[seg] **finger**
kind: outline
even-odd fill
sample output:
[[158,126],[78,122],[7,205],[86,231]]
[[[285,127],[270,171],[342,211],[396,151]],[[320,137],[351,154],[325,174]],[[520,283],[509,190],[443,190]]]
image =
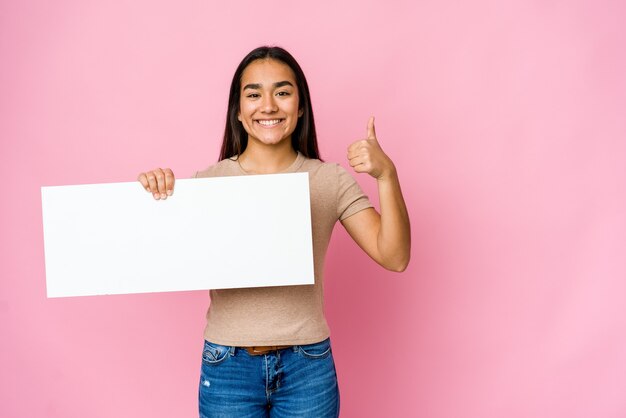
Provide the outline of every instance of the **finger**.
[[165,188],[167,196],[171,196],[173,193],[175,178],[174,174],[171,169],[167,168],[165,170],[164,168],[165,180]]
[[362,150],[360,149],[356,149],[351,151],[347,153],[347,159],[350,160],[362,154]]
[[367,138],[370,139],[376,139],[376,136],[374,122],[374,116],[371,116],[368,122],[367,131]]
[[160,199],[160,194],[159,196],[158,191],[157,180],[154,171],[149,171],[151,172],[146,173],[146,175],[148,182],[150,190],[149,191],[154,195],[152,196],[156,199]]
[[367,171],[367,164],[363,163],[353,166],[353,170],[358,173],[368,172]]
[[356,150],[359,145],[359,142],[361,141],[356,141],[349,145],[347,149],[348,154],[352,153]]
[[150,192],[150,187],[145,173],[140,173],[138,176],[137,180],[139,181],[146,191]]
[[165,175],[162,169],[160,168],[154,170],[155,172],[157,182],[158,190],[159,195],[160,193],[160,198],[164,199],[167,197],[165,189]]
[[366,148],[371,145],[369,144],[367,139],[363,139],[355,142],[351,144],[348,148],[348,155],[355,155],[360,152],[365,148]]
[[351,167],[355,167],[359,165],[364,163],[366,160],[366,158],[362,156],[359,155],[349,159],[349,163]]
[[359,149],[355,149],[355,150],[348,151],[347,155],[347,159],[349,160],[354,158],[359,155],[360,155],[360,151]]

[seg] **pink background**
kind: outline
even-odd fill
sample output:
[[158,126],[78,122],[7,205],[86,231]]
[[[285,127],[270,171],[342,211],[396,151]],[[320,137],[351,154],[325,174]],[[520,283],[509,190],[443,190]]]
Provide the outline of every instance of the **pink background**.
[[[310,83],[323,158],[345,164],[345,147],[364,136],[368,115],[376,115],[378,139],[398,167],[412,222],[413,246],[411,266],[401,275],[385,272],[366,257],[338,226],[326,265],[327,303],[341,388],[343,417],[626,417],[626,85],[626,3],[619,1],[399,1],[394,5],[380,1],[295,2],[117,1],[5,1],[0,2],[0,338],[0,417],[196,417],[202,331],[208,299],[205,291],[46,300],[41,217],[40,186],[134,180],[139,171],[169,165],[182,178],[216,161],[223,129],[229,81],[239,60],[252,48],[267,43],[285,46],[301,62]],[[375,181],[358,175],[362,187],[375,198]]]

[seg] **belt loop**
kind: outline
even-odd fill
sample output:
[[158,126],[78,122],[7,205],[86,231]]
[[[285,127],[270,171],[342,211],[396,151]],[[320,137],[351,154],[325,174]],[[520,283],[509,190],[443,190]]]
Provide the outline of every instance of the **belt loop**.
[[233,356],[235,355],[236,351],[236,347],[234,346],[230,346],[229,351],[230,351],[230,355]]

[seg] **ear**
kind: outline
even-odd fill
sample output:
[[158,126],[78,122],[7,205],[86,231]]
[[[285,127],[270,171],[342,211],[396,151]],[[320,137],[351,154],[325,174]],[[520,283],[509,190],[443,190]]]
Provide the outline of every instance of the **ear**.
[[301,117],[303,114],[303,109],[299,109],[298,113],[298,117]]
[[237,114],[237,117],[238,121],[242,122],[241,121],[241,115],[239,111]]

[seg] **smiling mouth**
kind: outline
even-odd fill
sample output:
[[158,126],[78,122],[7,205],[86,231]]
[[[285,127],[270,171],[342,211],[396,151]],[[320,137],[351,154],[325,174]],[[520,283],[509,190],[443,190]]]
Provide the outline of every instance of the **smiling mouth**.
[[272,127],[277,125],[283,121],[285,120],[283,119],[273,119],[271,120],[256,120],[257,123],[264,127]]

